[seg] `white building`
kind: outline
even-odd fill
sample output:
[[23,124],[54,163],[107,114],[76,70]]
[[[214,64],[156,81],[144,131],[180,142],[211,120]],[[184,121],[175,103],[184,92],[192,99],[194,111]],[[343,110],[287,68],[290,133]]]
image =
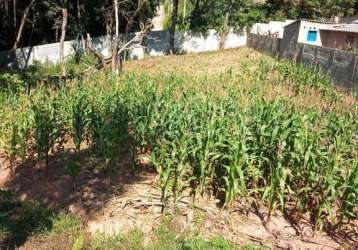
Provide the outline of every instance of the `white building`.
[[342,23],[328,22],[318,21],[298,20],[285,26],[284,29],[283,43],[286,43],[290,41],[294,41],[299,43],[313,45],[321,47],[339,48],[344,47],[346,43],[350,43],[351,45],[358,46],[358,23],[355,22],[351,23]]
[[309,44],[311,45],[322,46],[322,40],[320,32],[321,29],[326,29],[330,27],[330,26],[335,23],[327,22],[316,21],[306,20],[298,20],[293,23],[290,24],[285,27],[285,32],[292,27],[293,28],[297,30],[298,34],[298,43]]

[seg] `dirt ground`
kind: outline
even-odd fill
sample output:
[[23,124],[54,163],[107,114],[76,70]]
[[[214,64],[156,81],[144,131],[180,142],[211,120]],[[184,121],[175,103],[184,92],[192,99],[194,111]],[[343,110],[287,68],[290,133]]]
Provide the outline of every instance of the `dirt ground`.
[[[64,209],[83,218],[89,233],[101,232],[110,234],[127,232],[132,229],[139,228],[148,236],[159,224],[163,214],[169,214],[174,218],[170,224],[176,232],[181,233],[191,230],[199,231],[205,237],[220,235],[235,243],[244,244],[252,242],[272,248],[293,249],[337,249],[358,243],[358,232],[353,232],[349,235],[328,235],[318,231],[314,233],[310,224],[306,222],[290,223],[282,213],[277,211],[267,224],[265,207],[255,209],[242,202],[238,202],[229,209],[221,209],[216,203],[215,199],[208,197],[197,197],[194,204],[192,198],[184,197],[175,210],[170,199],[167,207],[162,214],[162,205],[160,199],[160,190],[157,185],[157,178],[155,173],[145,165],[145,160],[138,160],[141,171],[138,175],[120,170],[128,159],[123,159],[117,166],[119,173],[106,173],[97,166],[102,165],[98,159],[94,158],[85,150],[81,156],[81,176],[74,180],[66,173],[65,168],[75,155],[68,151],[53,154],[48,170],[44,169],[41,163],[30,161],[18,167],[15,175],[2,184],[2,188],[6,188],[16,192],[21,199],[32,199],[53,210]],[[8,165],[2,157],[2,166]],[[3,167],[1,171],[5,171]]]

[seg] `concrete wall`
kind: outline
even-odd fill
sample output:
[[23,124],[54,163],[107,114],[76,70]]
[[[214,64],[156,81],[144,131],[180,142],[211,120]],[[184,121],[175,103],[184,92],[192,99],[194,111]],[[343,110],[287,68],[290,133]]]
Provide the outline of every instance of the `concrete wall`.
[[[333,84],[337,87],[350,91],[358,91],[358,55],[350,52],[329,48],[325,48],[299,43],[294,46],[294,43],[286,44],[281,39],[265,37],[251,34],[248,37],[248,46],[273,55],[278,55],[278,57],[294,61],[311,67],[315,70],[325,73],[330,76]],[[275,44],[275,47],[270,47],[266,44]],[[267,43],[260,42],[264,40]],[[277,48],[277,52],[273,50]]]
[[[24,68],[32,64],[35,60],[44,63],[59,63],[59,44],[57,43],[42,45],[29,48],[23,48],[19,49],[15,52],[0,52],[0,67],[12,66],[16,61],[19,65],[19,66]],[[187,32],[183,33],[178,32],[176,36],[175,45],[177,50],[182,53],[189,53],[210,51],[214,51],[219,49],[220,38],[214,30],[210,30],[207,35]],[[153,56],[161,56],[166,54],[169,50],[169,33],[166,31],[153,31],[145,41],[143,46],[138,45],[129,52],[129,59],[143,59],[146,55]],[[230,32],[225,42],[224,47],[227,48],[234,48],[242,46],[246,46],[246,35],[233,32]],[[110,54],[109,46],[110,42],[106,36],[92,38],[92,45],[105,56],[109,56]],[[82,49],[78,41],[74,40],[75,41],[66,41],[64,45],[64,51],[65,57],[69,57]],[[135,34],[131,34],[132,38]]]
[[293,59],[297,56],[294,52],[298,42],[299,33],[301,24],[301,22],[295,22],[285,27],[284,31],[285,31],[282,39],[276,42],[280,43],[280,46],[279,51],[280,57]]
[[277,38],[272,38],[267,36],[263,36],[254,34],[250,34],[247,39],[247,44],[248,46],[256,49],[261,52],[271,54],[269,55],[275,56],[279,56],[279,52],[280,52],[279,48],[281,39]]

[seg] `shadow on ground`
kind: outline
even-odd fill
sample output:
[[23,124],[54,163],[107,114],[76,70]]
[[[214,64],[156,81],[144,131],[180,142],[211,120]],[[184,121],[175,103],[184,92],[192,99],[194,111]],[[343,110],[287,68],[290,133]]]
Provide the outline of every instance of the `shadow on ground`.
[[[5,187],[8,191],[0,191],[0,249],[14,249],[18,246],[22,246],[30,236],[42,231],[51,230],[53,216],[62,211],[68,211],[80,217],[89,229],[97,230],[105,232],[114,229],[121,231],[132,225],[150,232],[161,216],[160,190],[150,184],[156,176],[144,163],[133,165],[134,154],[129,150],[109,161],[97,156],[91,149],[85,149],[76,153],[69,147],[63,147],[57,149],[55,154],[50,159],[48,169],[41,162],[31,159],[19,165],[14,176],[8,182]],[[205,235],[218,235],[223,234],[235,242],[254,241],[264,245],[271,241],[273,246],[287,248],[325,247],[329,249],[334,249],[357,242],[357,234],[351,231],[341,234],[325,234],[311,232],[311,223],[300,223],[294,219],[290,220],[288,214],[278,214],[272,218],[270,223],[266,225],[267,210],[258,208],[250,212],[243,212],[249,207],[244,203],[241,212],[236,209],[232,211],[220,210],[214,200],[210,200],[205,197],[196,199],[196,207],[203,210],[203,221],[200,225],[200,231]],[[192,206],[188,197],[181,203],[186,224],[190,224],[188,219]],[[69,176],[68,167],[74,163],[79,166],[79,172],[76,178]],[[133,173],[135,169],[140,169],[140,174]]]
[[[142,174],[135,174],[133,166],[133,154],[129,151],[109,161],[97,156],[92,150],[86,149],[76,153],[71,149],[58,148],[51,158],[47,168],[40,162],[34,159],[21,163],[16,169],[15,173],[8,181],[1,192],[0,201],[0,249],[14,248],[23,244],[27,238],[37,232],[51,229],[51,219],[53,215],[61,211],[68,211],[82,218],[84,223],[97,213],[114,197],[122,194],[125,185],[138,182],[145,178]],[[68,173],[69,166],[74,164],[78,166],[78,173],[75,178]]]

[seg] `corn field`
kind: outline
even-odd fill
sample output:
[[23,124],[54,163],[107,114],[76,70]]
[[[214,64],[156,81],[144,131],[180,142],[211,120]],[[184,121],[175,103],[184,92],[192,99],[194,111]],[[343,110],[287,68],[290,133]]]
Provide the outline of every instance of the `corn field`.
[[[235,201],[242,199],[251,202],[262,202],[268,207],[269,215],[276,210],[293,210],[302,215],[308,215],[315,225],[322,227],[326,225],[339,226],[358,218],[358,107],[355,101],[347,108],[342,104],[345,95],[334,90],[324,76],[287,62],[270,60],[263,58],[245,61],[239,69],[230,68],[214,76],[202,75],[198,76],[177,72],[152,74],[128,72],[117,78],[104,70],[86,79],[74,81],[55,90],[41,85],[28,92],[5,92],[1,94],[0,115],[1,121],[0,147],[10,161],[17,159],[24,161],[31,157],[29,152],[36,152],[35,156],[48,167],[51,156],[56,153],[55,145],[63,141],[63,137],[70,137],[73,142],[73,149],[78,152],[87,147],[108,163],[116,156],[127,152],[132,145],[136,154],[149,154],[151,164],[158,174],[163,206],[172,198],[176,204],[184,194],[191,193],[195,197],[201,195],[212,195],[219,198],[224,206],[229,208],[235,205]],[[305,98],[310,91],[322,104],[305,103]],[[285,99],[285,93],[290,93],[290,97]]]

